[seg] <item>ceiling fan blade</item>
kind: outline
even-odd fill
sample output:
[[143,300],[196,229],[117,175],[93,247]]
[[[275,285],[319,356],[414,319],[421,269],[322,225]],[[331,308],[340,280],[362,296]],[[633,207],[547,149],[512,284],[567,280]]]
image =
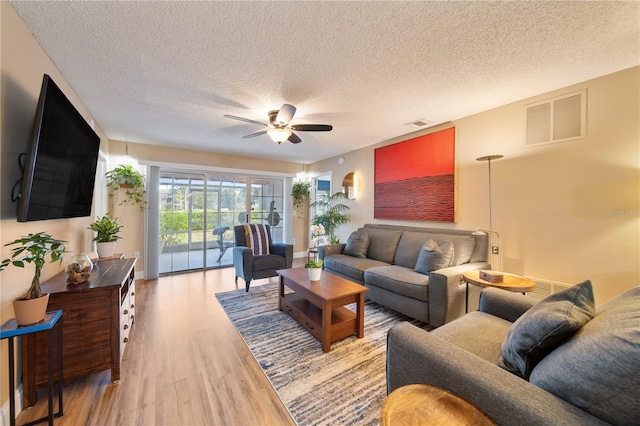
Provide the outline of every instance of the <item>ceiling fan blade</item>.
[[302,142],[302,141],[296,134],[292,133],[291,134],[288,139],[291,142],[295,144]]
[[291,120],[295,114],[296,110],[295,106],[288,104],[283,104],[278,113],[276,119],[276,124],[282,126],[286,126]]
[[232,119],[249,123],[263,126],[267,126],[267,124],[253,120],[241,117],[230,115],[224,115],[224,117]]
[[247,135],[243,136],[243,138],[251,138],[262,135],[266,134],[268,132],[265,130],[257,132]]
[[302,131],[331,131],[333,127],[332,125],[316,124],[302,124],[298,125],[291,126],[289,127],[293,130]]

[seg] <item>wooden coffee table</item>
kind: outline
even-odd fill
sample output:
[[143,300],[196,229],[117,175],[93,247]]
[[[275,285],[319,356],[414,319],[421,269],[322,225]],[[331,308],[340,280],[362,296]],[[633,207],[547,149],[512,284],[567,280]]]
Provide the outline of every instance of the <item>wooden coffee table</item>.
[[[359,338],[364,337],[364,295],[368,288],[323,270],[320,281],[309,281],[308,272],[305,268],[293,268],[276,271],[280,277],[279,296],[279,309],[286,312],[321,343],[324,352],[329,352],[332,342],[354,334]],[[343,306],[356,302],[356,313]],[[285,287],[291,289],[294,293],[285,293]]]

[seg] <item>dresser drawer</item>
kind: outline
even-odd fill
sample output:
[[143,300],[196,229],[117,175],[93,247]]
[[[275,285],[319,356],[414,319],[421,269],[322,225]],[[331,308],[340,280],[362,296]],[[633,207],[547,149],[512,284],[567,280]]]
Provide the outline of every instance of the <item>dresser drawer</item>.
[[321,326],[312,320],[307,316],[301,312],[300,312],[298,317],[298,321],[300,325],[304,328],[317,339],[320,340],[322,339],[322,331]]

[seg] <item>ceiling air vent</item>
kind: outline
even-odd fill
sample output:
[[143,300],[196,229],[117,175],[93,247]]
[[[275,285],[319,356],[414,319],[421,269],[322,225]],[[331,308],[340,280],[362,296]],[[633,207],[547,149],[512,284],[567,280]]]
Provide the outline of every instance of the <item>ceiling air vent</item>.
[[586,137],[586,124],[587,90],[585,89],[580,91],[560,96],[547,100],[525,106],[526,124],[525,144],[528,146],[574,140]]
[[433,120],[428,120],[424,118],[423,118],[407,123],[405,125],[414,127],[418,128],[426,126],[433,122],[431,121]]

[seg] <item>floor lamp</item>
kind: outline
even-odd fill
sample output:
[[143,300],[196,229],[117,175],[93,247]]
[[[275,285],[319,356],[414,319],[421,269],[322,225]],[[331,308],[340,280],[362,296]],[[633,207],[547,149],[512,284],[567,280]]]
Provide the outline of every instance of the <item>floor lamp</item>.
[[[489,199],[489,229],[485,229],[477,228],[476,233],[481,233],[486,232],[490,234],[490,238],[491,252],[492,255],[498,255],[498,270],[502,270],[500,239],[499,234],[493,230],[492,221],[492,214],[491,171],[491,164],[492,160],[497,160],[503,158],[503,155],[495,154],[493,155],[489,155],[477,158],[476,161],[487,161],[488,165],[488,177]],[[497,245],[493,245],[493,234],[496,234],[497,238]]]

